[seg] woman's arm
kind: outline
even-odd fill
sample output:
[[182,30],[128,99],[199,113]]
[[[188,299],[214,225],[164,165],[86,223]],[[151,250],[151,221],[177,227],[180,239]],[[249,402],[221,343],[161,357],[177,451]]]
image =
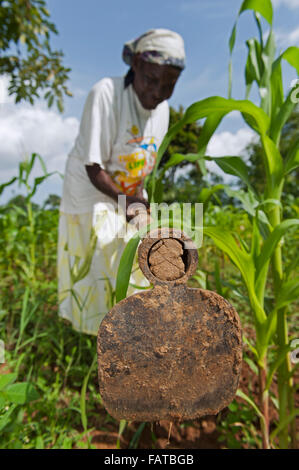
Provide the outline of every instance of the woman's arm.
[[86,170],[88,175],[91,182],[97,189],[117,202],[118,200],[118,195],[123,195],[123,194],[116,185],[110,175],[104,170],[103,170],[99,164],[94,163],[93,165],[85,165]]
[[[96,163],[92,165],[85,165],[86,170],[88,175],[91,182],[97,189],[117,202],[119,195],[125,195],[116,185],[111,177],[106,171],[102,169],[100,165]],[[143,197],[142,193],[138,192],[137,196],[126,196],[126,209],[128,210],[129,205],[135,203],[141,203],[145,205],[148,210],[150,204]],[[126,213],[127,221],[133,219],[134,215]]]

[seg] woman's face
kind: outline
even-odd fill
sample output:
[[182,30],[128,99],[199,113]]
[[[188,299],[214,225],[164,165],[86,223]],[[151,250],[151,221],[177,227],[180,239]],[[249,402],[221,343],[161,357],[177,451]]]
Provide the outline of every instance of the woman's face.
[[138,54],[133,58],[132,68],[134,72],[134,76],[133,87],[143,107],[149,110],[154,109],[163,101],[170,98],[173,92],[176,82],[182,70],[171,65],[161,65],[147,62],[142,60]]

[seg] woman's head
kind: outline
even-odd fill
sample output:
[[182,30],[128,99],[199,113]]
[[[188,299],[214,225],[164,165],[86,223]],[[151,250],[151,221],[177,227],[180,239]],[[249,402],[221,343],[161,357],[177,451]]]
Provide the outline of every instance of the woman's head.
[[125,44],[123,51],[123,59],[130,66],[130,70],[126,77],[125,86],[132,82],[135,91],[141,103],[145,109],[154,109],[160,103],[171,96],[176,82],[181,72],[185,66],[185,55],[183,39],[177,33],[163,29],[157,29],[149,31],[140,37]]

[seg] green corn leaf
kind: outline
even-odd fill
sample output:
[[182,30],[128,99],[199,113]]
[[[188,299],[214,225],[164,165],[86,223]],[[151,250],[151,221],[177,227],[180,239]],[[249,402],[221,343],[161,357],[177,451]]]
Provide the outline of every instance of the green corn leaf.
[[266,171],[268,178],[270,186],[269,190],[274,198],[280,199],[281,185],[283,178],[283,162],[282,157],[277,147],[273,141],[269,136],[265,135],[261,135],[261,139],[266,158]]
[[218,185],[213,186],[210,188],[203,188],[200,192],[198,196],[198,202],[205,203],[206,203],[210,200],[213,195],[224,188],[224,185],[220,184]]
[[274,60],[276,47],[275,44],[274,35],[272,29],[270,29],[269,35],[265,46],[261,54],[263,65],[263,72],[260,83],[259,90],[261,98],[261,108],[269,115],[271,115],[271,107],[272,103],[271,96],[271,75],[272,65]]
[[283,102],[283,90],[282,86],[281,63],[284,58],[291,66],[295,68],[299,75],[299,47],[291,46],[284,51],[273,63],[271,77],[272,99],[272,110],[271,117],[270,136],[277,145],[279,142],[281,131],[294,108],[296,104],[296,101],[292,99],[293,90],[290,91],[284,103]]
[[274,374],[278,368],[282,363],[285,359],[286,356],[291,349],[291,345],[288,345],[281,347],[277,353],[277,356],[275,360],[269,369],[267,376],[266,386],[265,387],[265,391],[269,390],[270,387],[273,379]]
[[187,154],[185,155],[176,153],[172,155],[165,166],[165,171],[172,166],[177,165],[183,161],[188,161],[192,163],[199,160],[204,159],[208,161],[213,161],[227,174],[239,177],[254,193],[254,190],[251,185],[249,178],[248,168],[242,158],[238,156],[224,156],[220,157],[202,156],[199,154]]
[[[283,83],[282,78],[281,60],[278,58],[273,62],[272,67],[272,71],[270,80],[271,82],[271,127],[272,128],[273,123],[283,103],[284,99]],[[270,137],[273,137],[271,131],[270,132]]]
[[261,18],[259,13],[254,12],[254,17],[259,33],[259,38],[260,44],[262,49],[263,47],[263,34],[261,22],[260,20]]
[[116,283],[116,302],[118,302],[126,297],[130,277],[133,263],[135,255],[138,245],[140,241],[140,237],[138,233],[130,239],[125,248],[121,257],[117,274]]
[[[229,76],[228,97],[231,98],[232,80],[232,60],[231,58],[235,43],[236,38],[236,34],[237,22],[239,17],[243,12],[247,10],[251,10],[254,12],[254,16],[257,23],[261,38],[262,38],[260,21],[259,20],[258,14],[262,15],[270,25],[272,25],[273,11],[271,0],[244,0],[242,4],[238,13],[237,19],[233,27],[229,40],[229,51],[230,55],[229,68]],[[261,45],[263,44],[261,39]]]
[[261,249],[261,252],[256,262],[256,279],[258,277],[264,267],[269,261],[276,247],[280,240],[286,232],[286,231],[295,226],[299,224],[299,219],[287,219],[280,224],[276,226],[269,236],[265,241]]
[[224,251],[238,268],[241,273],[246,285],[251,303],[254,311],[257,322],[261,325],[266,321],[266,315],[256,296],[254,287],[255,273],[255,268],[252,256],[241,246],[239,247],[235,239],[229,232],[217,227],[204,227],[204,233],[212,238],[217,247]]
[[224,184],[223,188],[227,195],[230,197],[238,199],[242,204],[242,206],[246,212],[250,215],[254,217],[256,213],[256,210],[260,203],[255,194],[250,190],[246,192],[242,190],[232,190],[230,186]]
[[270,435],[270,439],[273,440],[276,436],[278,434],[297,416],[299,415],[299,409],[295,409],[294,411],[289,414],[289,416],[280,421],[277,427]]
[[5,397],[10,401],[15,404],[24,404],[35,400],[39,398],[39,395],[34,387],[31,383],[22,382],[20,383],[16,383],[8,386],[5,390]]
[[14,183],[17,179],[17,177],[13,177],[11,180],[5,183],[0,185],[0,195],[1,195],[5,188],[9,186]]
[[244,0],[239,11],[239,15],[243,12],[247,10],[253,10],[255,14],[260,13],[258,14],[262,15],[269,24],[272,25],[273,13],[273,9],[271,0]]
[[257,218],[255,217],[252,222],[253,227],[252,230],[252,235],[251,250],[251,254],[253,258],[253,259],[255,262],[260,253],[260,245],[261,239],[259,231],[258,226]]
[[292,95],[293,91],[291,90],[287,96],[285,100],[277,111],[275,116],[272,117],[271,125],[269,135],[272,139],[277,146],[280,140],[281,133],[283,128],[294,109],[297,103],[292,100]]
[[282,284],[279,290],[277,300],[276,298],[276,303],[275,308],[278,310],[286,306],[295,301],[299,298],[299,277],[294,278],[296,279],[291,279],[284,282]]
[[299,166],[299,140],[296,140],[293,144],[289,150],[284,163],[284,173],[285,175],[289,173],[295,169]]
[[38,177],[34,179],[34,183],[33,188],[29,195],[28,195],[26,199],[31,199],[32,197],[36,192],[39,185],[46,179],[56,173],[57,173],[55,170],[54,172],[48,173],[47,172],[44,176]]
[[209,142],[212,136],[220,124],[225,114],[225,113],[221,112],[215,112],[207,116],[207,117],[201,130],[200,135],[198,141],[198,152],[200,155],[204,155],[206,153],[206,149]]
[[229,40],[229,51],[231,55],[232,53],[234,48],[236,37],[236,32],[237,22],[235,22],[235,23],[232,30]]
[[261,57],[261,47],[259,43],[256,38],[252,38],[245,42],[248,48],[248,53],[246,65],[245,70],[245,79],[246,85],[251,85],[255,80],[259,86],[262,74],[262,64],[260,59]]
[[237,156],[226,156],[222,157],[213,157],[205,158],[213,161],[227,174],[239,177],[253,192],[253,189],[249,180],[249,175],[247,166],[241,157]]
[[294,46],[290,46],[292,47],[289,47],[281,54],[282,58],[288,62],[297,72],[298,76],[299,74],[299,47]]
[[159,148],[155,166],[151,176],[152,198],[155,193],[155,183],[157,170],[162,157],[172,139],[176,134],[184,125],[216,114],[209,122],[209,126],[207,126],[207,133],[203,142],[203,148],[205,148],[207,138],[212,131],[212,129],[216,127],[224,115],[236,110],[247,116],[250,120],[251,124],[258,133],[265,135],[268,129],[270,121],[269,118],[264,111],[249,101],[245,100],[240,100],[226,99],[222,97],[214,96],[195,103],[188,107],[181,120],[171,127],[165,136]]
[[267,319],[264,325],[263,326],[264,331],[262,336],[263,344],[266,348],[269,345],[273,337],[276,332],[277,326],[277,310],[273,309],[267,317]]
[[28,174],[30,174],[33,167],[36,159],[38,159],[39,160],[43,170],[44,174],[47,174],[47,171],[46,166],[44,161],[40,155],[36,153],[33,153],[31,156],[31,158],[28,167]]

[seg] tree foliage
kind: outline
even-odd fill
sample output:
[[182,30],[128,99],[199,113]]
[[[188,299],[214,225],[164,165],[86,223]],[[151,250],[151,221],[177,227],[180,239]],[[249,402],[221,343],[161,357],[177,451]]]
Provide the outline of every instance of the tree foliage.
[[62,65],[63,52],[52,49],[50,43],[50,34],[58,34],[56,27],[50,20],[50,14],[46,7],[46,2],[42,0],[0,0],[0,74],[6,74],[10,77],[9,94],[15,96],[15,102],[26,101],[33,104],[35,99],[41,96],[46,100],[50,108],[55,101],[60,112],[63,112],[63,95],[73,96],[66,86],[70,69]]

